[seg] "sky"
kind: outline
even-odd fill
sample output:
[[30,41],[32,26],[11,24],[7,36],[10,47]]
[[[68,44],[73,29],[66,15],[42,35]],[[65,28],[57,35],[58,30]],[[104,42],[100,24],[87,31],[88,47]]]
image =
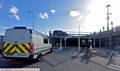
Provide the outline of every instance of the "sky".
[[[103,25],[106,31],[107,22],[106,17],[107,17],[106,14],[107,10],[106,5],[110,4],[111,5],[109,8],[111,13],[113,13],[110,16],[110,23],[113,22],[113,26],[119,26],[120,22],[120,8],[119,10],[120,5],[120,1],[118,0],[0,0],[0,34],[4,34],[5,30],[5,29],[10,28],[16,26],[25,26],[32,29],[33,21],[34,23],[35,30],[46,34],[50,31],[59,30],[61,30],[69,32],[78,32],[79,30],[79,25],[80,27],[80,32],[98,32],[99,30],[103,30]],[[34,22],[33,20],[34,17]],[[111,28],[111,25],[110,26]]]

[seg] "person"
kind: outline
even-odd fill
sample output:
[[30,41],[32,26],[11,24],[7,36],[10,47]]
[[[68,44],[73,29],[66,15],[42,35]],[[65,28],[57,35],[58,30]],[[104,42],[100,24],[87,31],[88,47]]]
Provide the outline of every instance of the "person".
[[82,41],[82,55],[81,62],[86,63],[84,64],[88,63],[88,59],[87,52],[87,43],[85,39],[83,40]]
[[85,49],[86,43],[86,40],[82,40],[81,49],[82,53]]
[[89,61],[90,56],[91,58],[91,49],[90,49],[92,44],[90,43],[92,43],[91,40],[87,40],[86,44],[85,44],[83,53],[84,53],[82,57],[82,63],[83,61],[86,65]]
[[90,38],[88,41],[88,54],[90,59],[91,55],[91,51],[93,50],[92,44],[92,40]]

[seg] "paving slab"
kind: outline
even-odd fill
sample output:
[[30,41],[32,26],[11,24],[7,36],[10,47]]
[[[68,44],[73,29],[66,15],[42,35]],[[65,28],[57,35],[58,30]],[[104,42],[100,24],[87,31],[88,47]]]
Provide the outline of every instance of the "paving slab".
[[116,65],[120,67],[120,54],[116,53],[112,56],[111,63]]
[[104,66],[106,66],[107,60],[106,58],[98,56],[96,56],[91,58],[90,57],[90,61],[92,61],[96,63],[100,64]]
[[115,71],[115,70],[107,68],[101,65],[93,63],[94,62],[90,62],[87,64],[81,63],[79,59],[80,58],[75,58],[77,59],[70,59],[62,64],[58,65],[55,67],[54,66],[55,71]]
[[43,57],[43,58],[49,65],[54,66],[55,66],[62,63],[70,58],[71,57],[64,56],[60,54],[53,53],[51,54],[50,54],[46,56]]
[[114,69],[118,71],[120,71],[120,56],[119,52],[114,52],[114,53],[111,57],[107,67]]
[[[53,52],[50,54],[46,54],[48,55],[43,56],[40,62],[36,62],[23,65],[20,65],[20,67],[25,68],[40,68],[41,71],[115,71],[115,70],[108,68],[102,65],[91,61],[87,64],[82,63],[80,62],[81,60],[81,55],[83,54],[79,54],[76,52],[73,53],[72,51],[66,51],[62,52],[58,53],[60,52],[55,53],[57,52]],[[0,63],[5,65],[2,65],[8,68],[11,68],[12,66],[13,65],[8,65],[6,61],[5,60]],[[101,61],[103,60],[98,57],[97,58],[93,58],[93,60],[99,59],[98,61],[102,62]]]

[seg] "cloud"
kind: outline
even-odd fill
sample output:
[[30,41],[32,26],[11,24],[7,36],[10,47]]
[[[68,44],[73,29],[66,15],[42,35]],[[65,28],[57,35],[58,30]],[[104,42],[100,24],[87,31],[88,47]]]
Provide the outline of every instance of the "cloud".
[[18,13],[18,9],[17,8],[13,6],[14,7],[10,8],[9,12],[12,14],[17,14]]
[[9,13],[10,13],[17,19],[15,20],[20,20],[20,18],[18,14],[18,10],[19,12],[18,7],[17,9],[14,5],[13,7],[9,9]]
[[80,16],[80,12],[78,11],[72,11],[74,10],[70,11],[69,15],[73,17],[79,17]]
[[79,16],[76,18],[75,17],[75,21],[84,21],[85,17],[86,16],[83,15]]
[[47,20],[49,17],[47,12],[43,12],[45,13],[39,13],[38,17],[44,20]]
[[52,9],[49,11],[53,14],[57,13],[56,12],[56,10]]
[[81,21],[86,17],[83,15],[81,15],[79,11],[75,11],[71,10],[69,14],[70,16],[74,18],[75,21]]
[[14,17],[18,20],[20,20],[20,17],[16,14],[14,14]]
[[[104,25],[106,30],[106,7],[107,3],[105,2],[108,0],[101,0],[99,1],[95,0],[91,0],[91,1],[86,8],[86,10],[90,11],[89,12],[85,18],[84,20],[83,29],[85,31],[92,32],[97,31],[98,32],[101,28],[102,30],[102,28]],[[88,28],[90,29],[87,29]]]

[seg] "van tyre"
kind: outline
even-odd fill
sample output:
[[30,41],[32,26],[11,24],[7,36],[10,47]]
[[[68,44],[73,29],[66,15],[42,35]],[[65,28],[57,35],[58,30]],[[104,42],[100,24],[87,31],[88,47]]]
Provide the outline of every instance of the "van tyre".
[[52,53],[53,51],[52,47],[51,49],[50,47],[50,52],[48,53]]
[[39,54],[38,55],[36,59],[34,60],[39,61],[41,60],[41,56],[43,55]]
[[[32,62],[36,62],[40,61],[41,55],[42,54],[34,54],[36,55],[32,55],[30,61]],[[33,57],[38,56],[35,58]]]

